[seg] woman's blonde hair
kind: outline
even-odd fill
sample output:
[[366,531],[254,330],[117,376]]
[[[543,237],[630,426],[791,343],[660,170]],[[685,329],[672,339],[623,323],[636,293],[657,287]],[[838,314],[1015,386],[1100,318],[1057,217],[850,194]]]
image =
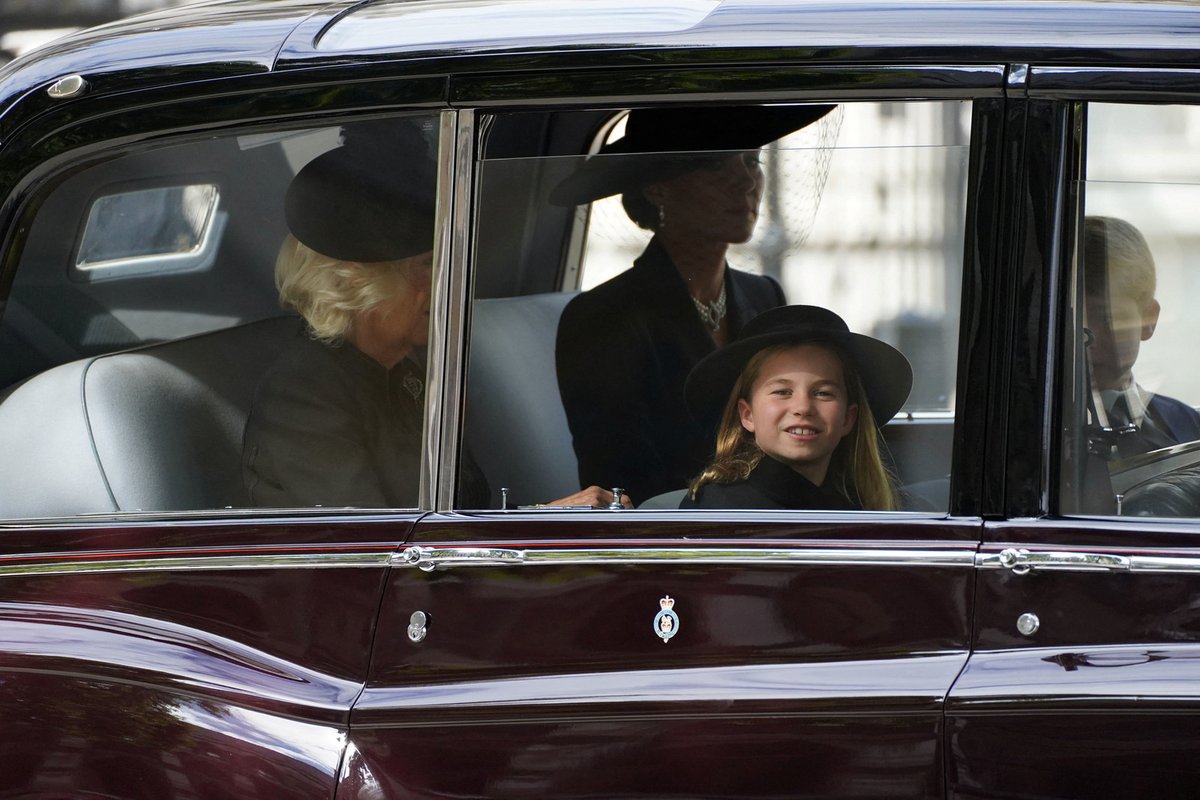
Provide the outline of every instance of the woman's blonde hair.
[[711,463],[690,485],[690,495],[694,500],[705,483],[729,483],[746,479],[764,456],[753,435],[742,426],[738,400],[749,400],[764,363],[772,356],[801,344],[816,344],[829,349],[841,362],[849,401],[858,407],[857,421],[850,433],[840,441],[832,456],[825,483],[867,510],[896,510],[899,506],[894,479],[882,462],[878,429],[861,380],[849,361],[837,346],[826,342],[812,341],[779,344],[760,350],[751,357],[737,379],[722,412],[716,439],[715,457]]
[[289,234],[281,246],[276,262],[275,277],[281,305],[295,310],[305,319],[316,338],[331,343],[344,339],[358,316],[394,295],[409,279],[403,261],[363,262],[339,260],[318,253]]

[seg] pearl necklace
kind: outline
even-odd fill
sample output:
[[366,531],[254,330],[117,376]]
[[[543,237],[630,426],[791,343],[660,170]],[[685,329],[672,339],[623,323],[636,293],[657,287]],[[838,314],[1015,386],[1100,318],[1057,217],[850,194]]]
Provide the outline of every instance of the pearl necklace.
[[692,301],[703,323],[714,333],[718,330],[726,315],[727,305],[726,289],[723,282],[719,297],[714,301],[705,303],[690,295]]

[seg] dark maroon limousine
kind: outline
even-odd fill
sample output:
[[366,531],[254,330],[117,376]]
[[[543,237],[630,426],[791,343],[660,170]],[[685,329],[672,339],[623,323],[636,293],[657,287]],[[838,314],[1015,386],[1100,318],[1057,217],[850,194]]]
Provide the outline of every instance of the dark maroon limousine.
[[[1009,0],[214,0],[75,33],[0,68],[0,798],[913,798],[1200,797],[1200,108],[1200,5],[1172,1]],[[689,367],[765,309],[782,303],[821,306],[908,358],[913,386],[877,423],[896,502],[821,509],[703,506],[690,500],[691,462],[670,463],[654,449],[704,427],[681,389]],[[716,254],[718,299],[684,284],[679,230]],[[751,179],[734,210],[704,206],[730,168]],[[408,326],[375,354],[379,320]],[[744,236],[721,228],[740,213]]]

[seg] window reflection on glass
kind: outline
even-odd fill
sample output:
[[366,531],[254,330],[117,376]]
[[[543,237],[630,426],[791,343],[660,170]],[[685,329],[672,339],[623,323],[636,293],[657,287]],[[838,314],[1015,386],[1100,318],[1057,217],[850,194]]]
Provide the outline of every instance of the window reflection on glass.
[[[913,363],[918,378],[904,412],[952,411],[963,240],[969,116],[968,103],[841,104],[827,117],[768,146],[762,154],[767,185],[753,239],[730,248],[728,261],[735,268],[776,277],[782,282],[789,302],[819,305],[836,310],[854,330],[866,332],[900,347]],[[651,236],[631,223],[617,195],[592,204],[580,288],[587,290],[629,267]],[[607,136],[612,141],[624,133],[620,122]]]
[[1094,104],[1088,108],[1087,174],[1082,189],[1085,215],[1079,226],[1073,323],[1067,330],[1066,366],[1070,375],[1066,403],[1063,507],[1069,513],[1178,517],[1200,517],[1200,374],[1180,366],[1189,365],[1200,330],[1200,322],[1192,311],[1200,295],[1199,230],[1190,211],[1200,202],[1200,112],[1191,107]]
[[1186,363],[1200,335],[1200,319],[1193,312],[1196,298],[1200,298],[1200,234],[1194,211],[1200,201],[1200,109],[1176,106],[1152,107],[1096,104],[1089,107],[1088,171],[1085,193],[1085,213],[1090,216],[1110,216],[1130,222],[1144,236],[1153,259],[1157,285],[1155,295],[1162,308],[1154,336],[1143,343],[1137,357],[1137,380],[1151,390],[1165,392],[1200,402],[1200,372],[1178,369],[1179,364]]

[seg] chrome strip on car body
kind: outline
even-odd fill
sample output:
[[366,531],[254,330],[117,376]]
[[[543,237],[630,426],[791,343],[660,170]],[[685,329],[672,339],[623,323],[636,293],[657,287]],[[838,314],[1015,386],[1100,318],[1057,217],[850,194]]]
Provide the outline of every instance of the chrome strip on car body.
[[[612,706],[656,706],[650,711],[625,710],[630,715],[662,715],[657,703],[677,704],[672,714],[696,718],[731,715],[743,718],[761,713],[820,716],[827,720],[830,711],[819,704],[831,698],[852,696],[861,703],[855,714],[940,713],[941,688],[959,672],[966,659],[966,651],[941,651],[917,655],[801,663],[744,663],[735,667],[692,664],[685,667],[631,669],[618,671],[523,675],[493,679],[424,683],[419,680],[367,686],[355,708],[363,727],[425,727],[476,723],[494,709],[526,710],[543,718],[603,717]],[[774,703],[773,713],[747,706],[756,702]],[[435,718],[419,713],[424,710],[437,712]]]
[[1166,556],[1130,556],[1131,571],[1145,573],[1200,573],[1200,557]]
[[194,556],[122,556],[116,553],[109,557],[81,558],[77,555],[69,558],[49,556],[32,556],[28,558],[0,560],[0,577],[26,576],[34,575],[215,570],[243,570],[386,567],[393,555],[389,552],[352,553],[325,552],[321,553],[200,555]]
[[686,547],[522,548],[439,546],[412,546],[392,557],[393,565],[431,571],[438,568],[469,567],[618,564],[623,565],[674,564],[827,566],[836,565],[867,565],[945,567],[971,567],[974,563],[974,551],[947,549],[928,550],[872,547],[868,548],[812,548]]

